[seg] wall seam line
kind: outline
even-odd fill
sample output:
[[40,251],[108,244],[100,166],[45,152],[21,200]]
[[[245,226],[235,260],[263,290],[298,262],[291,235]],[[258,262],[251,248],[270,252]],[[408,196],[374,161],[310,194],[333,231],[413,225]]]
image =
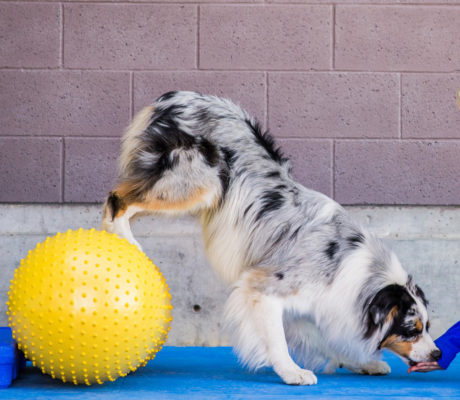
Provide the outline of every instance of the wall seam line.
[[[243,1],[228,3],[213,1],[202,3],[198,0],[194,2],[184,2],[180,0],[175,0],[151,1],[153,2],[143,1],[101,0],[91,2],[79,0],[67,0],[66,4],[72,3],[75,4],[97,4],[111,5],[116,4],[143,5],[186,5],[191,6],[204,4],[207,5],[216,5],[225,7],[240,6],[251,6],[255,7],[270,6],[279,7],[287,5],[296,6],[330,6],[337,5],[337,2],[332,1],[326,2],[311,2],[307,3],[302,1],[273,2],[259,1],[255,2],[247,1]],[[456,3],[434,2],[420,2],[415,1],[407,3],[400,3],[395,0],[376,4],[370,1],[366,2],[357,1],[353,3],[342,4],[339,6],[347,7],[368,6],[377,8],[392,6],[396,8],[402,8],[421,7],[432,8],[436,7],[443,8],[459,8],[460,4]],[[48,0],[13,0],[17,3],[50,4],[56,4],[56,1]],[[9,3],[13,2],[12,0],[0,0],[0,3]]]
[[61,198],[60,202],[65,204],[65,144],[66,138],[62,136],[61,153],[61,192],[60,196]]
[[[326,141],[330,140],[351,141],[367,141],[365,142],[381,141],[392,142],[390,141],[413,142],[460,142],[460,138],[456,137],[424,137],[420,138],[416,137],[403,137],[400,141],[398,137],[383,138],[385,137],[368,138],[364,137],[324,137],[312,136],[314,137],[306,136],[291,136],[293,135],[283,136],[273,134],[275,140],[283,140],[287,139],[294,140],[322,140]],[[59,134],[55,135],[18,135],[15,134],[11,135],[0,135],[0,139],[17,138],[15,139],[24,138],[39,138],[58,139],[62,137]],[[111,136],[95,135],[90,135],[86,136],[82,135],[70,135],[65,138],[76,139],[74,138],[83,139],[112,139],[116,140],[120,137],[116,135]]]
[[59,60],[59,69],[63,69],[64,67],[64,6],[62,2],[60,2],[60,39]]
[[200,41],[200,24],[201,12],[201,8],[199,4],[197,7],[197,20],[196,45],[196,69],[200,71],[200,50],[201,46]]
[[129,94],[130,100],[129,98],[130,106],[130,120],[132,120],[134,115],[134,72],[132,71],[130,71],[129,80],[130,80],[129,85]]
[[268,132],[269,126],[269,114],[268,116],[269,108],[269,85],[268,72],[264,72],[265,84],[265,97],[264,112],[264,116],[265,128]]
[[332,141],[332,150],[331,165],[331,169],[332,189],[332,197],[335,201],[336,193],[336,178],[335,169],[336,165],[335,161],[336,153],[336,141],[334,138]]
[[332,8],[332,70],[335,70],[336,64],[335,56],[336,48],[336,5],[334,4]]
[[399,127],[398,125],[399,131],[399,139],[401,140],[403,139],[402,132],[402,88],[402,73],[399,73]]
[[[70,67],[65,69],[66,71],[81,72],[112,73],[141,72],[139,73],[159,73],[170,72],[174,73],[195,72],[207,72],[236,73],[262,73],[267,72],[274,73],[297,74],[305,74],[309,75],[330,73],[335,74],[364,74],[368,75],[377,74],[381,75],[398,74],[417,74],[440,75],[455,75],[460,74],[460,70],[453,70],[445,71],[441,70],[435,71],[419,71],[371,70],[356,70],[338,69],[334,70],[326,69],[308,69],[308,66],[303,69],[252,69],[211,68],[200,68],[199,71],[191,69],[166,69],[162,68],[156,69],[143,69],[127,68],[113,69],[107,68],[103,69],[99,68],[82,68]],[[28,71],[35,72],[60,71],[60,67],[24,67],[19,66],[15,67],[0,67],[0,71]]]

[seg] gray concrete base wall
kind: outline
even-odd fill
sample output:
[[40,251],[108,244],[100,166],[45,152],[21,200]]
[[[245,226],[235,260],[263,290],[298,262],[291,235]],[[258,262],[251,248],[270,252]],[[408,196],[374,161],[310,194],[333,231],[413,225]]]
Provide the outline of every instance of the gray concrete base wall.
[[[399,257],[402,263],[428,295],[433,336],[438,336],[449,326],[460,319],[460,207],[392,207],[386,206],[362,207],[355,206],[347,208],[362,224],[389,243]],[[229,291],[208,265],[204,252],[199,225],[192,217],[172,219],[148,216],[133,219],[133,231],[147,254],[162,271],[170,288],[174,308],[172,328],[168,340],[168,345],[201,345],[214,346],[229,344],[221,330],[223,304]],[[5,312],[8,286],[14,271],[23,257],[47,236],[70,229],[100,227],[101,205],[15,205],[2,204],[0,208],[0,326],[8,324]]]

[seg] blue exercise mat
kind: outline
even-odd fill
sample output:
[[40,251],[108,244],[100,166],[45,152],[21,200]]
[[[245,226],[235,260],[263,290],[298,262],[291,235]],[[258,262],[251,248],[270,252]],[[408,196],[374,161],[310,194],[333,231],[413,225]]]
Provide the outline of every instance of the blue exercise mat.
[[66,384],[42,374],[39,370],[28,365],[21,375],[9,388],[0,390],[0,399],[31,399],[35,400],[56,399],[108,399],[112,400],[125,399],[141,400],[182,399],[193,400],[222,399],[302,399],[306,398],[319,399],[432,399],[460,399],[460,359],[455,360],[448,370],[428,373],[406,374],[407,366],[394,355],[386,353],[385,358],[392,366],[392,374],[385,376],[360,376],[341,369],[334,375],[319,374],[317,386],[289,386],[284,384],[270,368],[251,373],[240,366],[230,347],[211,348],[197,347],[165,347],[148,365],[127,376],[112,383],[89,387]]

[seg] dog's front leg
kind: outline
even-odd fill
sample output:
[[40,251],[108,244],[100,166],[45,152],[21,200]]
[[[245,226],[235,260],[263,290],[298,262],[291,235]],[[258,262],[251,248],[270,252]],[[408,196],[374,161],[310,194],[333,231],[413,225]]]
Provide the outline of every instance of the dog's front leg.
[[229,331],[234,337],[235,349],[243,363],[252,368],[257,368],[263,366],[272,366],[275,371],[287,384],[300,385],[311,385],[317,383],[317,379],[313,372],[300,368],[289,355],[283,323],[283,315],[284,307],[283,300],[279,297],[264,294],[254,288],[252,284],[255,275],[249,272],[236,284],[226,304],[225,317]]
[[261,295],[260,301],[255,308],[256,323],[259,330],[266,345],[269,359],[275,372],[282,378],[285,383],[295,385],[311,385],[317,383],[317,379],[312,371],[300,368],[292,359],[289,354],[283,324],[283,308],[281,300],[273,297]]

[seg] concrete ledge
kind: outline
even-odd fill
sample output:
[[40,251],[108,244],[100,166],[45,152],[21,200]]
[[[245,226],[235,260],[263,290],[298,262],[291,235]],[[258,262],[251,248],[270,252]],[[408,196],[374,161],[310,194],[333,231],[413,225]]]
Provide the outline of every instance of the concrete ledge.
[[[346,208],[358,221],[381,237],[389,238],[420,239],[439,239],[460,240],[460,207],[414,206],[347,206]],[[11,234],[52,234],[69,229],[100,227],[102,205],[88,204],[42,204],[38,205],[18,204],[0,204],[0,235]],[[149,216],[134,218],[133,229],[137,236],[146,237],[159,234],[163,235],[202,234],[199,226],[194,217],[168,218]]]
[[[386,240],[398,255],[406,269],[412,273],[429,298],[433,332],[435,337],[460,318],[460,207],[395,207],[383,206],[361,207],[346,207],[364,226]],[[207,263],[201,239],[201,230],[196,220],[191,217],[173,219],[148,216],[134,219],[133,230],[147,253],[165,276],[172,294],[174,307],[172,328],[168,340],[168,345],[207,345],[212,346],[229,344],[221,331],[221,318],[223,305],[229,291],[217,277]],[[99,227],[102,205],[30,205],[0,204],[0,325],[6,325],[5,304],[10,280],[21,259],[40,241],[60,231],[71,229]]]
[[[70,204],[66,205],[58,204],[49,204],[32,205],[22,204],[18,205],[12,204],[0,204],[0,235],[11,234],[27,235],[42,234],[53,234],[71,229],[86,228],[100,228],[102,216],[102,204],[98,205],[93,204],[83,205]],[[136,236],[145,237],[159,235],[163,236],[201,234],[201,229],[194,217],[172,218],[162,218],[151,216],[146,216],[139,218],[134,218],[132,226]]]

